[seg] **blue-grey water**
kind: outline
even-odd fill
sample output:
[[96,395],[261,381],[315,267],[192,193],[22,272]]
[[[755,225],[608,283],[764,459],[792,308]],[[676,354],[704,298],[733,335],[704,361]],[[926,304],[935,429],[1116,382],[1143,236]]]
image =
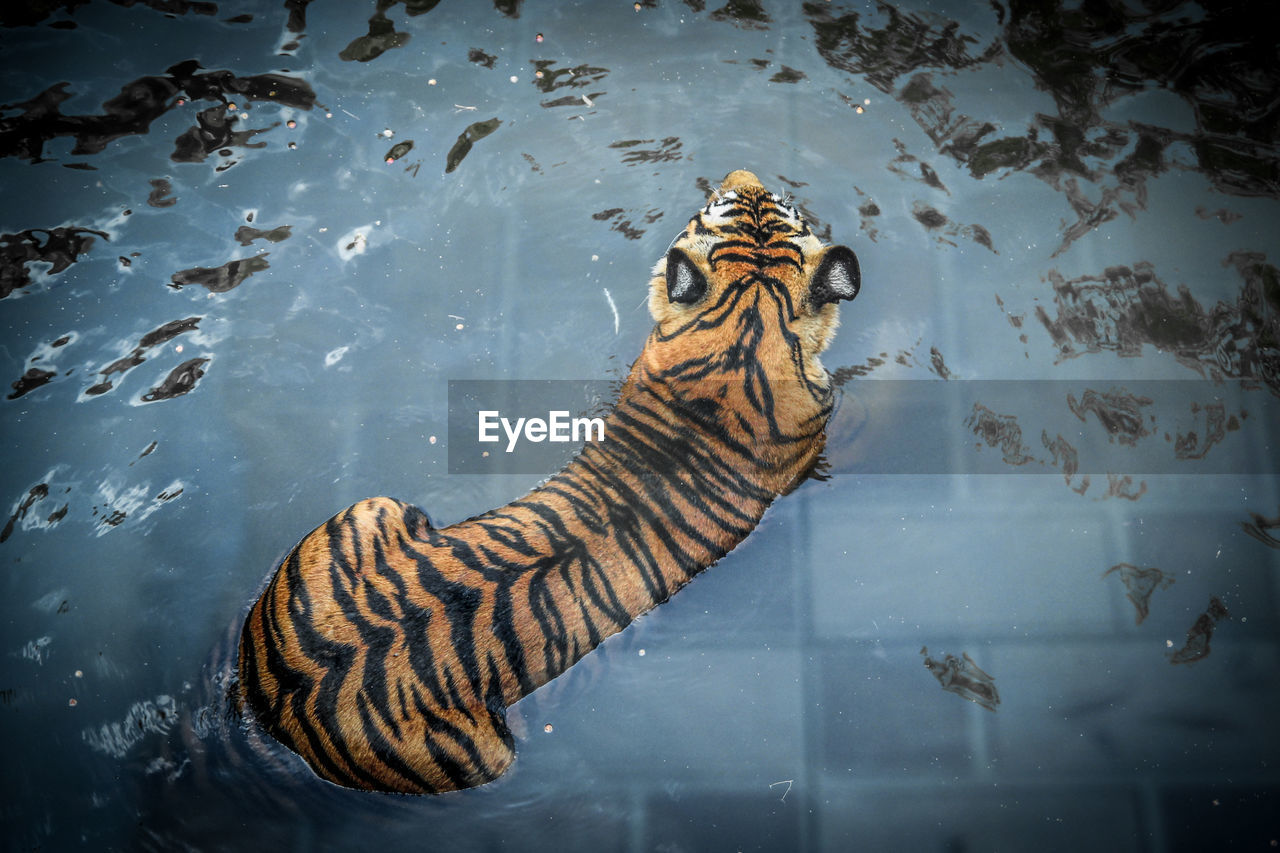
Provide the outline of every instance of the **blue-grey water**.
[[[1280,155],[1280,58],[1264,4],[955,2],[595,2],[62,0],[0,11],[0,454],[0,560],[4,561],[0,675],[3,841],[9,850],[938,850],[1264,850],[1280,844],[1280,483]],[[387,494],[417,503],[444,525],[518,497],[543,474],[453,474],[449,382],[530,379],[617,383],[645,342],[647,272],[722,175],[746,167],[798,204],[821,234],[858,252],[864,283],[824,361],[844,395],[829,438],[827,474],[779,502],[747,542],[681,593],[511,711],[519,758],[508,776],[482,789],[426,799],[370,795],[323,784],[287,753],[271,768],[244,758],[209,673],[277,557],[314,526],[358,498]]]

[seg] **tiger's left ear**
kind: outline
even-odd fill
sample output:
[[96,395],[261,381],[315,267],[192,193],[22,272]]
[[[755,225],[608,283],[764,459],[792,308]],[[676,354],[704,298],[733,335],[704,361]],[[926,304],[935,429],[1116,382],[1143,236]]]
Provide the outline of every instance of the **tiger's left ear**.
[[833,246],[827,250],[810,284],[809,297],[812,305],[816,308],[829,303],[852,299],[859,293],[861,281],[859,263],[853,251],[843,246]]

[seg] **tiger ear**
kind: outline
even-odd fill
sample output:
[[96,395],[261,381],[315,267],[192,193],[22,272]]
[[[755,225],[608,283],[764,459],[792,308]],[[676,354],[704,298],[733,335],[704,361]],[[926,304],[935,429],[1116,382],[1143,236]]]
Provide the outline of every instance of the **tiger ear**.
[[858,261],[853,251],[843,246],[833,246],[827,250],[810,284],[810,301],[815,308],[842,300],[854,299],[860,289],[860,270]]
[[668,252],[666,262],[666,281],[669,301],[684,304],[691,304],[697,302],[705,295],[708,284],[706,278],[691,260],[681,250],[674,248]]

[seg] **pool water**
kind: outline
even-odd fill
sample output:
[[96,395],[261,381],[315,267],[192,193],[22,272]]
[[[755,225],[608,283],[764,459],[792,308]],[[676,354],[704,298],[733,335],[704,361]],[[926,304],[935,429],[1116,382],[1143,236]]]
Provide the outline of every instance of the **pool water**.
[[[0,667],[5,839],[11,850],[255,849],[580,850],[1246,850],[1280,844],[1280,681],[1280,158],[1276,149],[1280,56],[1260,3],[865,3],[768,0],[597,2],[63,0],[0,12],[0,344],[4,598]],[[358,498],[385,494],[414,502],[442,526],[516,499],[550,472],[461,473],[449,453],[473,438],[450,422],[450,383],[567,379],[580,389],[616,388],[652,327],[645,303],[649,270],[721,177],[746,167],[799,207],[822,237],[858,253],[863,283],[823,361],[843,395],[829,432],[825,473],[778,502],[746,542],[683,591],[510,711],[518,756],[512,772],[481,789],[421,799],[351,792],[320,781],[288,752],[252,748],[218,696],[220,657],[275,561],[306,532]]]

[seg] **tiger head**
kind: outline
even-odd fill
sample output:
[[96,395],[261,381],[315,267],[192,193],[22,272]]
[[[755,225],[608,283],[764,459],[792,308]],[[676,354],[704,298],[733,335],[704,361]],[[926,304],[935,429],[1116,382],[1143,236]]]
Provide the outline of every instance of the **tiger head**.
[[838,302],[856,297],[861,283],[856,255],[845,246],[825,246],[794,207],[765,189],[754,174],[741,170],[730,173],[655,266],[650,286],[649,307],[656,324],[644,353],[649,369],[669,373],[674,368],[689,377],[728,379],[735,374],[794,385],[797,394],[826,409],[831,392],[819,356],[832,338],[838,324]]

